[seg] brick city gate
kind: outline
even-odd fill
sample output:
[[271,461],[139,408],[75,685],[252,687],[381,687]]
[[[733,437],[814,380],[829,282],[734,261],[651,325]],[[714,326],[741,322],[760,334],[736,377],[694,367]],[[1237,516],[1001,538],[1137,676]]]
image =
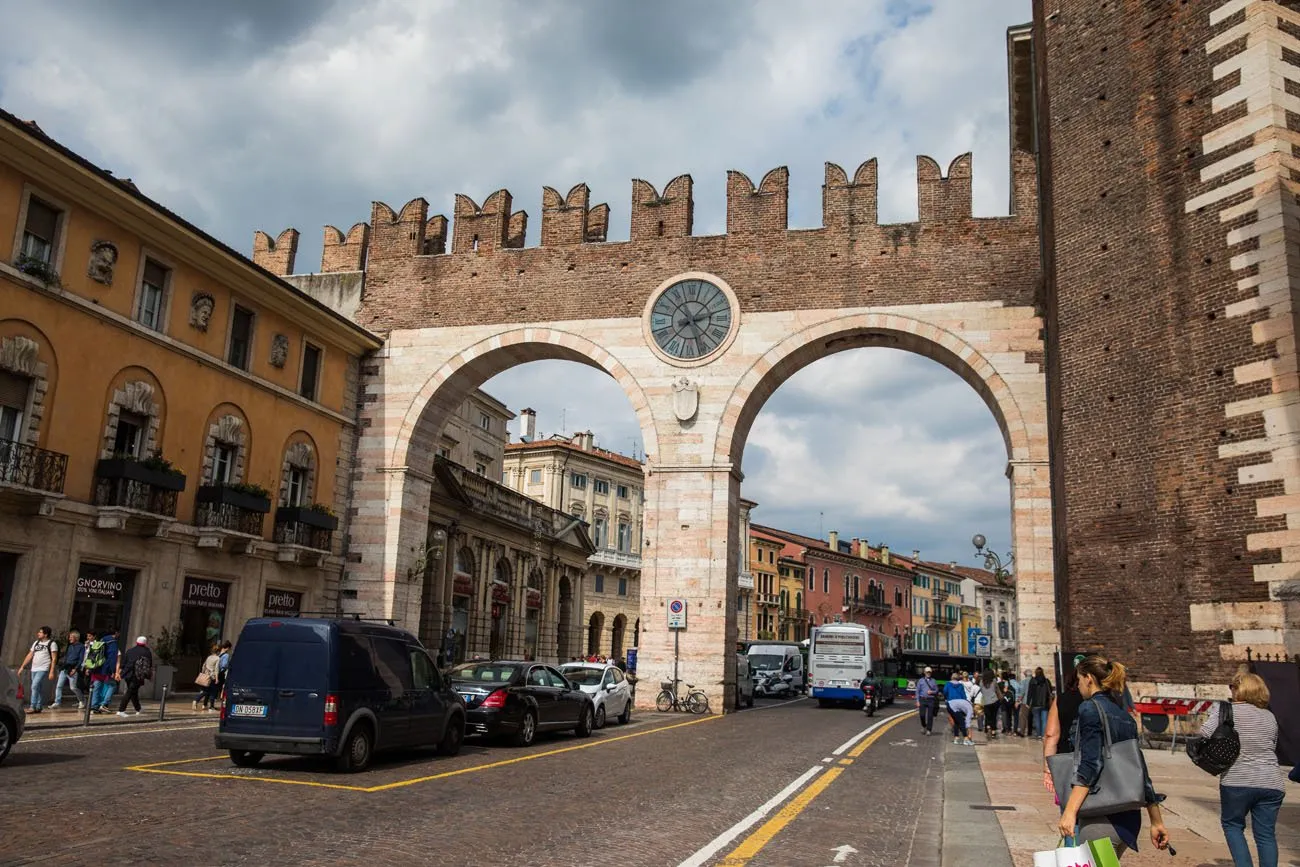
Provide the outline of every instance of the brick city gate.
[[[751,424],[768,396],[798,369],[836,352],[863,346],[892,346],[925,355],[955,371],[983,397],[1002,430],[1008,451],[1023,662],[1043,664],[1056,646],[1041,324],[1033,305],[1039,270],[1034,163],[1026,154],[1013,159],[1013,217],[972,218],[970,155],[954,160],[946,176],[931,158],[918,159],[919,221],[878,225],[876,162],[865,162],[850,180],[840,167],[827,164],[822,229],[787,229],[787,170],[770,171],[757,188],[739,171],[728,174],[726,235],[692,236],[692,178],[679,176],[660,193],[645,181],[634,181],[630,241],[606,243],[607,205],[590,206],[587,186],[544,193],[540,247],[523,248],[526,218],[503,189],[480,205],[458,195],[448,251],[448,221],[416,198],[397,213],[377,202],[370,221],[344,234],[328,228],[321,271],[336,275],[340,299],[365,279],[357,320],[388,335],[387,346],[365,370],[348,580],[362,611],[418,624],[435,443],[445,422],[475,388],[509,367],[540,359],[568,359],[603,369],[621,385],[640,421],[647,455],[639,672],[650,684],[670,675],[674,655],[663,607],[672,596],[690,600],[690,621],[681,643],[681,676],[706,690],[715,708],[733,693],[734,655],[741,459]],[[258,238],[258,261],[282,273],[289,272],[297,234]]]

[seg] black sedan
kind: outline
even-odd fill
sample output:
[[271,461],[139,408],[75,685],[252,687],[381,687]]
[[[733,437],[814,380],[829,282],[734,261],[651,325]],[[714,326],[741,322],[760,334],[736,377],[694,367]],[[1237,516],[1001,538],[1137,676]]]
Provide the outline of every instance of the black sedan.
[[517,746],[530,746],[538,732],[571,729],[579,737],[590,737],[594,727],[594,705],[591,697],[564,677],[555,667],[534,662],[495,660],[463,663],[447,673],[453,690],[462,696],[467,710],[466,735],[509,736]]

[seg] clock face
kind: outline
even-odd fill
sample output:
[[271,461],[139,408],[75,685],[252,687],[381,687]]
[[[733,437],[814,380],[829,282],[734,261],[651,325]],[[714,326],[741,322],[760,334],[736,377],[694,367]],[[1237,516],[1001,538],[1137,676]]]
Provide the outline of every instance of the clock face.
[[729,298],[719,287],[703,279],[686,279],[669,286],[656,300],[650,313],[650,329],[655,341],[662,351],[675,358],[685,360],[699,359],[709,355],[720,347],[731,331],[733,321],[732,310]]

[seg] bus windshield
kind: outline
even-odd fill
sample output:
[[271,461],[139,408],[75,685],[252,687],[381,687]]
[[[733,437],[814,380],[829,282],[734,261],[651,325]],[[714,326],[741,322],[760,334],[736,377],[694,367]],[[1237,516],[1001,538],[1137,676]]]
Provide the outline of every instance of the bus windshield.
[[814,642],[813,652],[819,654],[829,654],[863,656],[866,651],[866,632],[857,630],[849,631],[829,631],[824,629],[817,631]]

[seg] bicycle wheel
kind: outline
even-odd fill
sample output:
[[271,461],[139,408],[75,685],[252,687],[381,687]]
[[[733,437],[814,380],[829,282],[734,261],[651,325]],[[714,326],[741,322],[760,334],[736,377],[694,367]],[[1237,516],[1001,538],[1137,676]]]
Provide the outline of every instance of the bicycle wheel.
[[659,712],[667,712],[671,710],[673,705],[673,697],[669,691],[665,690],[659,693],[656,699],[656,707]]
[[696,691],[689,695],[686,702],[687,708],[691,712],[697,714],[702,714],[708,711],[709,706],[707,697],[702,691]]

